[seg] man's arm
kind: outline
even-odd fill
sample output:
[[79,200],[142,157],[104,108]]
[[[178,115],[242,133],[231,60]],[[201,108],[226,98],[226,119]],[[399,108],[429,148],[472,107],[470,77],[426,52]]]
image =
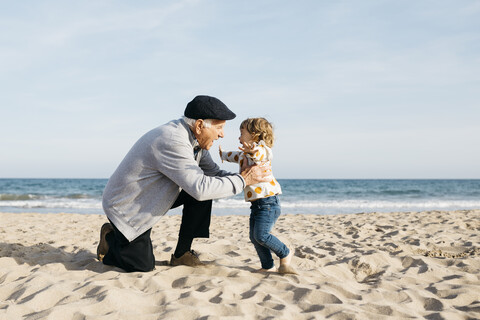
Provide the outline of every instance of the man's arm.
[[201,150],[201,158],[199,164],[200,167],[207,176],[217,176],[222,177],[227,176],[235,174],[221,169],[220,168],[216,162],[214,162],[209,151],[207,150]]
[[169,139],[165,139],[159,140],[159,144],[155,146],[156,169],[166,176],[182,189],[186,191],[191,196],[200,201],[228,197],[240,193],[245,186],[245,182],[240,174],[234,174],[223,171],[212,160],[208,151],[203,149],[199,165],[193,157],[193,147],[188,143],[172,135]]

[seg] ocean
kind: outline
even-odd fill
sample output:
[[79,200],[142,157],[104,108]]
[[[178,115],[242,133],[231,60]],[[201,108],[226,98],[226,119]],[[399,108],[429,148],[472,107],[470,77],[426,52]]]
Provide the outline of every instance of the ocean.
[[[475,209],[480,208],[480,180],[396,180],[382,179],[378,180],[318,179],[278,179],[283,191],[281,196],[282,214],[345,214],[365,212],[380,212],[446,210]],[[102,193],[108,179],[0,179],[0,212],[78,213],[89,214],[103,214],[101,203]],[[243,194],[224,199],[214,200],[213,215],[249,215],[249,204],[243,200]],[[168,214],[181,214],[181,208],[170,210]]]

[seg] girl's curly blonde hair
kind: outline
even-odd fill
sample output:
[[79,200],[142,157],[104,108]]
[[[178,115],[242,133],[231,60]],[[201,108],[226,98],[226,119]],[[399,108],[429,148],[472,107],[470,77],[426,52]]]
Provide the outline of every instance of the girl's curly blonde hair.
[[241,122],[240,129],[244,129],[251,134],[254,141],[258,142],[262,139],[269,148],[273,147],[274,141],[273,125],[264,118],[249,118]]

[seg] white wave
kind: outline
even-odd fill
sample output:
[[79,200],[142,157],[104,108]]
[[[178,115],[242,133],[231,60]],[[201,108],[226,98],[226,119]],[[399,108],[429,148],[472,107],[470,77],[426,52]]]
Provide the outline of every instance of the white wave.
[[[324,214],[368,212],[416,211],[437,210],[452,210],[480,208],[480,201],[474,200],[461,200],[431,199],[411,201],[362,200],[328,200],[306,201],[291,201],[287,199],[281,199],[282,213],[301,213]],[[90,212],[103,213],[101,199],[77,199],[63,198],[61,199],[47,199],[25,200],[0,201],[0,211],[8,211],[9,208],[25,209],[56,212],[62,210],[67,210],[81,213],[86,212]],[[250,203],[246,202],[242,198],[230,199],[225,199],[215,200],[213,206],[214,211],[223,214],[249,214]]]
[[47,200],[39,200],[17,201],[4,201],[0,202],[0,208],[5,207],[30,208],[62,208],[95,209],[102,209],[101,201],[97,200],[89,199],[51,199]]
[[[368,200],[356,200],[306,201],[298,201],[294,202],[281,200],[281,206],[285,208],[392,208],[415,207],[420,207],[427,208],[434,207],[438,208],[461,207],[466,207],[471,208],[480,207],[480,201],[466,200],[436,200],[414,201],[390,201]],[[231,199],[215,200],[214,206],[220,208],[241,208],[248,207],[251,205],[243,200]]]
[[213,207],[224,208],[248,208],[250,207],[250,203],[249,203],[242,199],[243,200],[235,199],[219,199],[214,201]]
[[389,201],[367,200],[344,200],[340,201],[317,201],[295,202],[282,202],[282,207],[289,208],[366,208],[370,209],[381,208],[403,208],[407,207],[432,208],[432,207],[437,208],[463,207],[472,208],[480,207],[480,201],[449,200],[430,200],[414,202],[410,201],[405,202],[401,201]]

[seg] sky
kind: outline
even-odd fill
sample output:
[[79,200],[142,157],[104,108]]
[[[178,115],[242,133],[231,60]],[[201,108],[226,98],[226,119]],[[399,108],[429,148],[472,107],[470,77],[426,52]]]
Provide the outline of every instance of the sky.
[[211,150],[212,157],[223,169],[237,171],[236,164],[219,163],[218,146],[226,150],[237,150],[240,122],[247,117],[265,117],[274,124],[276,138],[272,170],[277,178],[356,179],[469,179],[480,178],[480,0],[452,1],[325,1],[265,1],[180,0],[170,1],[46,1],[0,1],[0,174],[0,178],[108,178],[137,139],[152,128],[182,116],[187,103],[199,94],[216,96],[238,115],[227,123],[224,138],[216,142]]

